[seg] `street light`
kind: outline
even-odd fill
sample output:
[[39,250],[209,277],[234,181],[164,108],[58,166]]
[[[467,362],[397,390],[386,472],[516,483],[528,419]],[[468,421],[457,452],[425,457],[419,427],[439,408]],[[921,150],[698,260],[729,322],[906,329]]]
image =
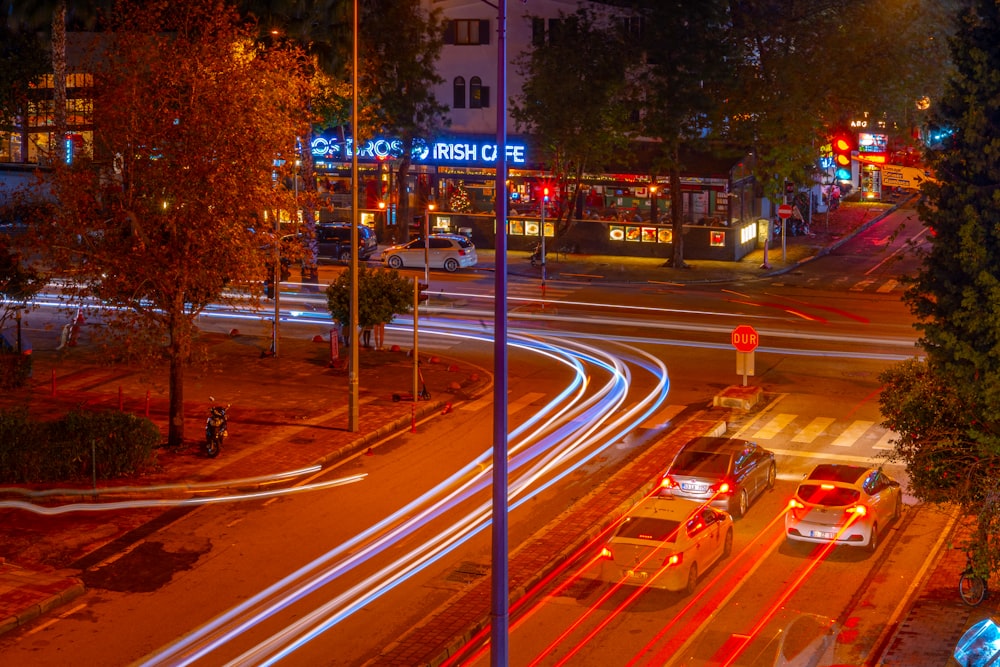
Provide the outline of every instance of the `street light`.
[[425,284],[429,285],[429,234],[430,226],[429,224],[430,214],[436,207],[434,203],[428,203],[425,210],[424,231],[424,246]]
[[649,186],[651,196],[650,213],[650,220],[651,224],[656,224],[658,220],[657,194],[658,190],[658,185],[654,183]]

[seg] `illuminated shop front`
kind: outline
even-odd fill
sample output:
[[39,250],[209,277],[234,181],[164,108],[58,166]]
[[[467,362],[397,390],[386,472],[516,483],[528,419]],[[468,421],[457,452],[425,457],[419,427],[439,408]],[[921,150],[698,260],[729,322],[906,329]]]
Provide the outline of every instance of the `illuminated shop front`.
[[[561,231],[554,247],[582,253],[670,258],[673,252],[674,232],[670,219],[671,192],[667,179],[627,173],[584,174],[579,202],[573,221]],[[492,248],[495,241],[495,163],[498,151],[493,138],[464,137],[415,142],[405,194],[414,217],[421,221],[429,203],[435,204],[429,216],[431,229],[467,234],[479,248]],[[688,162],[698,170],[680,177],[685,258],[737,261],[758,246],[759,201],[754,197],[753,180],[744,162],[695,157]],[[508,247],[512,250],[530,250],[543,237],[555,240],[560,201],[568,200],[555,191],[556,178],[531,162],[527,145],[514,139],[508,143]],[[399,232],[393,212],[397,207],[394,163],[403,156],[404,143],[397,139],[374,138],[358,148],[363,214],[383,208],[386,212],[379,242],[389,242]],[[351,142],[318,137],[311,142],[320,193],[328,192],[335,207],[345,207],[343,219],[349,219]],[[552,189],[542,220],[543,189]]]

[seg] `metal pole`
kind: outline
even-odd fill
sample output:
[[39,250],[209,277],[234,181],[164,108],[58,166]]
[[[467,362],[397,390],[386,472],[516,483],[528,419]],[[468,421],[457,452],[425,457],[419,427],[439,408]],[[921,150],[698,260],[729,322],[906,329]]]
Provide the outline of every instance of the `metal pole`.
[[546,261],[545,219],[547,197],[543,196],[541,207],[540,223],[541,245],[540,243],[541,251],[542,277],[541,283],[542,293],[542,297],[545,298],[545,285],[547,276]]
[[418,327],[419,291],[417,279],[413,279],[413,289],[414,293],[413,304],[413,377],[412,382],[413,390],[412,395],[414,405],[418,400],[419,388],[418,384],[419,370],[418,366],[419,362]]
[[280,220],[280,215],[276,212],[274,225],[275,237],[274,263],[273,276],[272,275],[274,294],[274,316],[272,330],[272,338],[271,355],[276,358],[278,354],[279,322],[280,316],[280,293],[281,259]]
[[352,172],[351,276],[350,324],[349,391],[349,407],[348,430],[353,433],[359,431],[359,343],[358,325],[359,321],[358,306],[359,285],[358,266],[358,238],[357,227],[359,223],[359,186],[357,153],[358,127],[358,65],[359,15],[358,0],[353,0],[353,46],[351,136]]
[[425,209],[424,232],[424,262],[425,266],[424,279],[425,284],[429,285],[429,225],[430,205]]
[[495,197],[496,213],[495,305],[494,322],[494,400],[492,528],[491,666],[496,667],[508,667],[509,600],[508,539],[508,480],[507,403],[508,395],[507,350],[507,251],[506,142],[507,91],[506,70],[506,16],[507,0],[497,0],[497,30],[498,34],[497,73],[497,142]]

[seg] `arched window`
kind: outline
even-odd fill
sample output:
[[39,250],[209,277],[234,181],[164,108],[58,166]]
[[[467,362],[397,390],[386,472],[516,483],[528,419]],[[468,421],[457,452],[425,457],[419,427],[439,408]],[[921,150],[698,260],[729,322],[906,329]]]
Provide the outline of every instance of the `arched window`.
[[469,107],[474,109],[483,108],[482,83],[480,77],[475,76],[470,79],[469,94]]
[[[453,82],[453,108],[460,108],[464,109],[466,107],[465,98],[466,87],[464,78],[458,75]],[[479,79],[474,78],[473,81],[477,81]]]

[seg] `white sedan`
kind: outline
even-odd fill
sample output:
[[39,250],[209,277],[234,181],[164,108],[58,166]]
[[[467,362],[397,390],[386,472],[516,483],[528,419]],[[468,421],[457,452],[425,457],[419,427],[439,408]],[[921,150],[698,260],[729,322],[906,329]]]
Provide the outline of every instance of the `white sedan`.
[[695,590],[699,576],[719,560],[730,556],[733,544],[733,519],[727,512],[707,506],[670,498],[654,497],[644,501],[630,512],[601,552],[602,564],[601,579],[608,582],[651,587],[690,594]]
[[[474,267],[477,263],[477,256],[475,247],[470,240],[463,236],[455,234],[431,234],[427,240],[426,254],[428,266],[432,268],[442,268],[449,273],[462,268]],[[391,246],[382,252],[382,260],[389,268],[398,269],[406,267],[419,268],[425,266],[425,243],[423,238],[416,238],[405,244]]]

